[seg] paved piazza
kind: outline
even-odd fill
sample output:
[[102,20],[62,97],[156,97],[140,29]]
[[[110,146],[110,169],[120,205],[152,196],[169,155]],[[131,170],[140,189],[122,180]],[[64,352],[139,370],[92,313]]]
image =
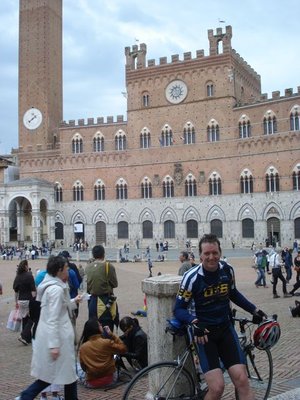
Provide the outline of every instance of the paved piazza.
[[[257,289],[254,285],[256,273],[251,267],[251,254],[240,257],[228,256],[228,261],[234,266],[236,273],[237,286],[248,298],[269,314],[277,313],[282,329],[282,336],[279,343],[272,351],[274,362],[274,382],[271,396],[278,395],[300,386],[299,360],[300,356],[299,340],[300,332],[300,319],[291,317],[288,312],[288,306],[293,304],[295,298],[281,298],[274,301],[270,284],[268,289],[261,288]],[[1,370],[0,379],[0,400],[11,400],[33,380],[30,374],[31,346],[23,346],[17,339],[18,333],[11,332],[6,329],[6,324],[9,312],[14,305],[14,296],[12,288],[12,283],[15,275],[17,260],[9,261],[0,260],[0,279],[3,285],[4,293],[0,300],[0,334],[1,340],[0,363]],[[121,317],[127,315],[132,311],[141,308],[143,304],[143,294],[141,290],[141,281],[148,276],[147,262],[127,263],[116,264],[119,283],[119,287],[116,291]],[[100,390],[92,390],[86,389],[79,385],[79,400],[90,400],[121,399],[124,386],[120,386],[107,392]],[[177,256],[177,251],[174,260],[161,263],[154,263],[153,274],[157,276],[157,272],[172,274],[176,273],[180,263],[175,260]],[[80,336],[83,324],[87,317],[86,304],[82,304],[77,325],[78,336]],[[46,260],[29,261],[33,274],[37,269],[45,267]],[[141,325],[147,332],[147,318],[140,318]],[[280,284],[278,293],[282,295]]]

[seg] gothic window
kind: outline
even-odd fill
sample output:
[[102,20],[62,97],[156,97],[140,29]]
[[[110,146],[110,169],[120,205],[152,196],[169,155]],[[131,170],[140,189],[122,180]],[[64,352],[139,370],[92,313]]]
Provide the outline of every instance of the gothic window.
[[213,97],[214,95],[214,87],[213,83],[209,82],[211,83],[209,83],[206,85],[206,89],[207,97]]
[[126,196],[128,195],[127,190],[127,184],[123,178],[120,178],[117,183],[116,186],[116,199],[125,199],[129,198]]
[[153,239],[153,225],[152,221],[147,220],[143,222],[142,227],[143,235],[143,239]]
[[192,219],[187,221],[186,226],[187,238],[193,238],[197,239],[198,237],[198,222],[195,220]]
[[144,93],[142,96],[142,101],[143,107],[149,107],[150,105],[150,97],[148,93]]
[[64,225],[60,222],[56,222],[55,225],[55,240],[59,240],[64,239]]
[[164,238],[167,239],[174,239],[175,237],[175,225],[174,221],[170,220],[168,220],[164,222]]
[[103,182],[100,179],[95,183],[94,188],[94,200],[105,200],[105,186]]
[[185,182],[185,195],[186,197],[190,197],[197,196],[197,185],[195,177],[191,174],[189,174],[186,179]]
[[251,124],[249,118],[245,115],[243,115],[240,120],[239,123],[239,138],[247,138],[251,137]]
[[124,131],[120,130],[119,130],[117,134],[115,136],[115,150],[121,151],[122,150],[126,150],[126,135]]
[[140,135],[140,148],[144,148],[145,149],[150,147],[151,143],[151,137],[149,129],[145,127],[141,132]]
[[292,175],[293,190],[296,191],[300,191],[300,164],[298,164],[294,169]]
[[222,221],[218,219],[215,219],[210,222],[210,228],[211,226],[210,232],[215,235],[219,238],[222,238],[223,236],[223,226]]
[[299,217],[295,219],[294,222],[294,236],[295,238],[299,238],[300,236],[300,219]]
[[299,131],[300,129],[299,118],[299,114],[298,112],[299,106],[295,105],[297,106],[294,106],[290,114],[290,130],[293,131]]
[[167,125],[165,125],[161,133],[160,143],[161,147],[168,147],[173,145],[173,136],[172,129]]
[[120,221],[118,224],[118,239],[128,239],[129,235],[128,234],[128,223],[125,221]]
[[84,199],[84,190],[83,186],[80,181],[77,181],[73,186],[73,201],[83,201]]
[[103,152],[104,150],[104,138],[102,134],[98,132],[94,137],[93,140],[93,151],[96,152]]
[[174,184],[173,179],[169,176],[168,176],[164,179],[163,184],[163,197],[166,198],[170,198],[174,197]]
[[271,135],[277,132],[277,120],[275,115],[270,109],[266,114],[263,121],[264,133],[264,135]]
[[74,154],[78,154],[83,152],[83,142],[82,137],[78,134],[77,134],[73,137],[72,142],[72,153]]
[[141,198],[146,199],[152,198],[152,186],[151,182],[148,177],[145,177],[142,182],[141,185]]
[[247,193],[253,193],[253,178],[251,173],[249,170],[245,169],[242,173],[240,179],[240,193],[246,194]]
[[54,191],[55,189],[55,202],[62,202],[63,200],[63,195],[62,186],[58,183],[56,183],[55,186]]
[[269,167],[269,168],[266,174],[266,192],[279,192],[280,188],[279,187],[279,175],[277,170],[273,167]]
[[209,181],[209,195],[218,195],[222,194],[222,188],[220,175],[216,172],[213,172],[210,177],[208,183]]
[[212,119],[208,125],[207,128],[207,140],[210,142],[220,141],[219,127],[218,123],[213,119]]
[[242,220],[242,237],[245,238],[254,238],[254,221],[251,219],[247,218]]
[[195,142],[195,129],[193,125],[189,122],[187,122],[184,127],[183,134],[183,140],[184,144],[194,144]]

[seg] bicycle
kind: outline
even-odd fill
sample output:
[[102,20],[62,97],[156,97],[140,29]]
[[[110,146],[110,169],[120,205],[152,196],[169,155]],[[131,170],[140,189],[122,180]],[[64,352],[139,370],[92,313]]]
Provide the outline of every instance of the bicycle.
[[[167,328],[165,330],[175,336],[184,335],[187,343],[186,347],[182,353],[178,355],[177,360],[173,361],[157,362],[141,370],[131,381],[125,390],[122,400],[200,400],[204,398],[207,391],[207,387],[203,376],[200,370],[196,344],[194,340],[192,326],[186,325],[177,329]],[[250,385],[255,395],[255,400],[265,400],[267,399],[271,389],[273,373],[273,363],[270,349],[262,350],[258,350],[255,346],[252,337],[252,333],[254,326],[253,321],[243,317],[239,318],[233,315],[233,321],[239,323],[239,340],[246,359],[246,367]],[[233,398],[240,399],[230,380],[228,375],[224,370],[225,389],[222,399],[231,399]],[[277,316],[273,315],[275,321]]]

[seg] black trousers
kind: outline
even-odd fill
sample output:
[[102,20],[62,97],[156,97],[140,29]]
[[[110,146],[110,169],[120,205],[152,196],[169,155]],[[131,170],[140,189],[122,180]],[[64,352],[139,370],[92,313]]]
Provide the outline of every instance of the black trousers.
[[276,295],[277,293],[276,288],[279,278],[282,282],[282,286],[283,292],[285,294],[287,293],[286,282],[286,281],[282,273],[281,268],[274,268],[272,269],[273,283],[273,295]]

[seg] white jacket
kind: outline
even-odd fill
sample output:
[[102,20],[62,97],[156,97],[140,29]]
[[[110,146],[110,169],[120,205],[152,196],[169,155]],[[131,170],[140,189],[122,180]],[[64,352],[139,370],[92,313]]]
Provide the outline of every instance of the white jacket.
[[[70,317],[71,310],[76,308],[76,304],[71,302],[67,285],[60,279],[46,274],[45,278],[38,287],[37,300],[41,300],[41,312],[33,345],[33,353],[31,367],[31,375],[38,379],[54,384],[69,384],[77,380],[75,365],[74,330]],[[59,348],[60,354],[56,361],[52,360],[50,352],[50,348]]]

